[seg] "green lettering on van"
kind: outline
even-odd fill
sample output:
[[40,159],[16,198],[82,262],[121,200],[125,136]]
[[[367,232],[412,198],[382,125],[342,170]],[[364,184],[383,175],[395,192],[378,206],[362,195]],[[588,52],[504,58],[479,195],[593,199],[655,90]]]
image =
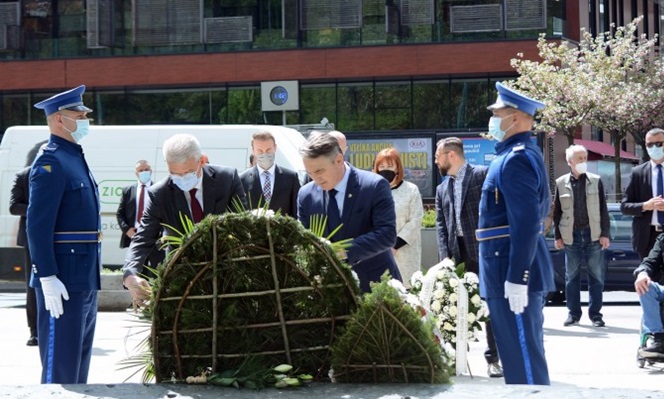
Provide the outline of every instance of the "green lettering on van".
[[135,180],[103,180],[98,182],[100,202],[103,204],[110,204],[119,205],[122,195],[123,188],[130,185],[135,184]]

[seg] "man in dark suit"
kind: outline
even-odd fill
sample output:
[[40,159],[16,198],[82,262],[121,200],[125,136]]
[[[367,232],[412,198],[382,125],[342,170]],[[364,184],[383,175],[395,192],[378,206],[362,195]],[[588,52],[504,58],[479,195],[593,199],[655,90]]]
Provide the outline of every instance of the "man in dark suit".
[[632,169],[631,176],[621,203],[621,210],[623,214],[633,216],[632,227],[632,242],[633,248],[643,259],[647,257],[649,252],[653,247],[657,236],[664,231],[664,178],[662,174],[662,164],[664,160],[664,129],[654,128],[647,132],[645,139],[646,149],[651,160]]
[[125,259],[124,270],[124,285],[130,290],[135,305],[142,305],[149,298],[150,288],[149,283],[139,275],[147,258],[153,250],[163,230],[164,235],[173,236],[178,234],[171,227],[181,232],[185,230],[181,222],[180,213],[197,224],[207,214],[222,214],[233,209],[233,200],[237,200],[247,207],[245,194],[236,169],[229,167],[206,164],[198,141],[194,136],[187,134],[177,134],[166,140],[163,146],[163,153],[170,175],[166,178],[156,183],[148,190],[149,200],[145,208],[141,222],[136,233],[133,237]]
[[311,134],[300,150],[306,171],[311,177],[313,181],[302,187],[298,195],[298,219],[308,229],[312,215],[327,215],[327,229],[329,233],[341,225],[339,231],[330,240],[337,241],[348,238],[352,239],[351,247],[339,255],[347,260],[359,277],[361,290],[365,292],[370,291],[370,282],[378,282],[386,270],[394,278],[402,280],[391,251],[396,241],[396,218],[393,199],[388,181],[377,174],[357,169],[344,162],[342,152],[337,139],[326,133]]
[[[129,247],[132,237],[135,235],[141,220],[146,204],[150,202],[147,192],[151,185],[152,170],[150,164],[145,160],[140,160],[136,163],[135,170],[135,174],[137,178],[137,183],[127,186],[123,190],[121,200],[118,209],[116,213],[116,217],[122,233],[120,240],[120,247],[125,248]],[[163,261],[165,256],[164,251],[160,249],[157,244],[154,249],[148,256],[146,260],[150,268],[156,269],[159,263]],[[149,277],[154,276],[148,269],[144,274]]]
[[240,174],[240,178],[244,189],[251,209],[262,208],[267,202],[268,208],[276,212],[280,210],[282,214],[297,218],[297,194],[300,188],[300,184],[297,173],[292,170],[276,165],[274,161],[277,147],[274,137],[270,132],[261,131],[253,134],[251,144],[256,165]]
[[[438,141],[435,160],[441,174],[450,176],[437,187],[435,203],[437,215],[436,221],[438,241],[439,256],[441,260],[445,258],[453,258],[457,264],[464,263],[467,271],[479,274],[479,245],[475,235],[475,231],[478,225],[481,191],[488,169],[484,166],[471,165],[466,161],[462,140],[456,137],[449,137]],[[504,376],[499,361],[499,356],[490,321],[486,321],[487,350],[483,353],[488,365],[488,377],[498,378]]]
[[29,198],[29,182],[31,167],[27,167],[16,173],[15,180],[11,190],[10,205],[10,214],[20,216],[18,232],[17,233],[17,245],[24,248],[24,252],[25,262],[24,266],[26,279],[26,313],[30,336],[26,344],[28,346],[38,346],[37,317],[37,309],[35,291],[29,284],[32,264],[26,231],[26,220]]

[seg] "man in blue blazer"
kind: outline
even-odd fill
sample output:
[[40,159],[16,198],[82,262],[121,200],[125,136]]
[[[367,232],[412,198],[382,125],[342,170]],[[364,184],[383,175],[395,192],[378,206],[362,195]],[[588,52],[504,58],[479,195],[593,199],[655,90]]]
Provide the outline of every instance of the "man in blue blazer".
[[378,282],[386,270],[394,278],[402,280],[391,251],[396,241],[396,218],[393,199],[388,181],[379,175],[358,169],[344,162],[342,151],[336,138],[329,134],[314,132],[300,149],[305,168],[312,180],[300,189],[298,196],[298,219],[308,229],[312,215],[328,215],[328,231],[333,231],[336,226],[341,225],[340,229],[331,239],[335,241],[352,238],[352,245],[340,256],[345,257],[359,278],[361,291],[370,292],[370,282]]

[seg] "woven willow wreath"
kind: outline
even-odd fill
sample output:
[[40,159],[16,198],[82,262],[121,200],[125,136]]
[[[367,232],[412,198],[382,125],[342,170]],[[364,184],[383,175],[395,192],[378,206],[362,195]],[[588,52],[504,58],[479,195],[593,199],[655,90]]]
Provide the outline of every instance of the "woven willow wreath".
[[256,367],[268,368],[285,362],[315,376],[327,375],[330,361],[330,345],[337,331],[357,306],[358,289],[349,267],[337,258],[328,245],[293,219],[285,216],[255,216],[248,212],[208,216],[181,240],[181,246],[170,253],[168,259],[159,269],[153,285],[153,298],[145,314],[152,319],[151,349],[153,363],[151,367],[157,382],[172,379],[181,380],[208,370],[213,373],[242,367],[249,358]]

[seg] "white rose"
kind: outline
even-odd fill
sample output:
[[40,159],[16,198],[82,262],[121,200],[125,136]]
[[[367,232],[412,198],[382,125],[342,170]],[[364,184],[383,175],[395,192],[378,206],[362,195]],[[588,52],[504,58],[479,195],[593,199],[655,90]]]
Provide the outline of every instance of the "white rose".
[[458,310],[456,306],[452,306],[449,308],[449,312],[450,316],[454,317],[458,314]]
[[454,326],[451,323],[447,322],[443,324],[443,329],[449,331],[450,331],[454,330]]
[[449,296],[449,301],[452,303],[456,303],[458,298],[457,294],[453,293]]
[[438,299],[444,298],[445,294],[444,290],[436,290],[434,293],[434,297]]
[[444,284],[441,282],[436,282],[435,287],[436,289],[440,290],[444,289]]
[[440,312],[442,305],[440,301],[439,301],[436,300],[431,303],[431,310],[437,313]]
[[438,280],[443,280],[445,276],[446,273],[442,270],[437,273],[436,278]]
[[405,294],[406,292],[406,290],[402,283],[398,280],[394,279],[392,279],[388,281],[388,285],[393,288],[397,290],[400,293]]
[[458,286],[459,282],[456,278],[451,278],[449,282],[450,286],[454,287]]
[[478,277],[475,273],[471,272],[467,272],[466,274],[465,272],[464,279],[470,284],[475,285],[479,283],[479,281]]
[[472,304],[476,305],[476,306],[480,304],[481,300],[481,298],[476,294],[470,299]]
[[476,316],[474,314],[470,313],[467,316],[467,320],[470,325],[476,321]]
[[411,285],[415,285],[415,283],[420,283],[420,285],[424,277],[422,272],[418,270],[412,275],[410,280],[411,284]]

